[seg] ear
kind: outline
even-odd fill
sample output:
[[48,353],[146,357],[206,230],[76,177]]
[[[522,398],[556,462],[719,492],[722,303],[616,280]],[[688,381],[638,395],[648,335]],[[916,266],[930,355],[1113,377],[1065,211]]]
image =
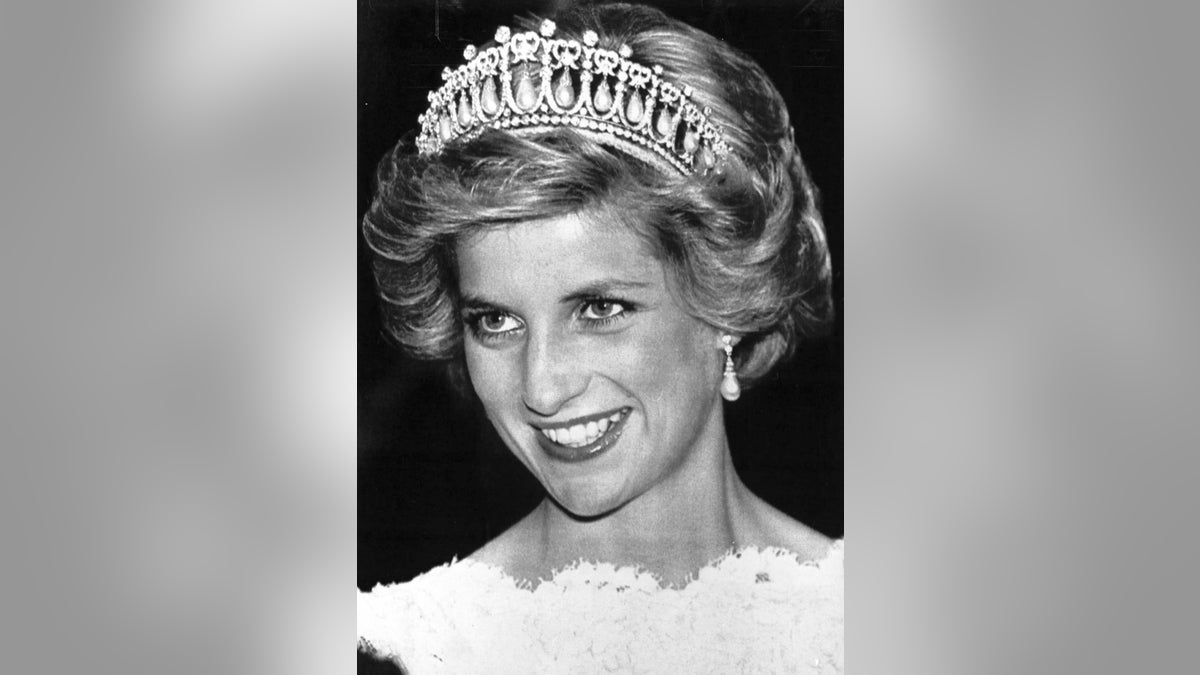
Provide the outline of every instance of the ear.
[[733,333],[721,332],[717,332],[718,340],[718,347],[723,349],[726,337],[729,337],[729,344],[732,346],[736,346],[740,343],[742,336]]

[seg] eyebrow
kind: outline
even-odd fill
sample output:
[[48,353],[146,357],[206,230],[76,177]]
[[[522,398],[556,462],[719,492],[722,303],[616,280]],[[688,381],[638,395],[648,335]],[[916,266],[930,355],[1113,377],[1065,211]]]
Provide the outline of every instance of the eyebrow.
[[511,309],[495,301],[476,295],[463,295],[460,300],[460,309],[464,311],[469,311],[488,310],[486,311],[498,310],[507,313],[513,313]]
[[587,284],[563,297],[562,302],[575,301],[591,298],[608,296],[621,291],[638,290],[650,287],[651,283],[647,282],[613,279],[602,279]]
[[[652,286],[652,282],[635,281],[616,279],[601,279],[586,284],[568,293],[561,298],[560,303],[570,303],[592,298],[605,297],[619,292],[644,289]],[[508,313],[514,313],[510,308],[501,303],[476,294],[464,294],[460,300],[461,310],[497,310]]]

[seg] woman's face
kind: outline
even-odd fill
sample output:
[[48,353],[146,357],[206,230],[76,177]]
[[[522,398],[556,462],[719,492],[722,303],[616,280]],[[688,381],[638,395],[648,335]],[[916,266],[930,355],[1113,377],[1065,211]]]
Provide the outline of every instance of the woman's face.
[[604,514],[648,493],[668,494],[672,486],[686,489],[708,464],[697,449],[724,445],[718,388],[723,360],[717,331],[688,315],[669,293],[666,268],[646,251],[645,242],[622,225],[586,217],[569,216],[475,234],[458,243],[457,253],[466,360],[473,386],[503,440],[559,504],[578,517]]

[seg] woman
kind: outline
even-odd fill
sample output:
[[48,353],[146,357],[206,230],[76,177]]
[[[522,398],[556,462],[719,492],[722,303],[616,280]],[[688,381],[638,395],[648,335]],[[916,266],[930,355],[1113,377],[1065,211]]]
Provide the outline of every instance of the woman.
[[788,356],[800,339],[818,334],[831,317],[829,256],[811,182],[799,158],[783,101],[759,67],[719,41],[646,7],[613,5],[573,10],[517,30],[499,29],[492,44],[466,49],[467,64],[446,73],[444,86],[431,94],[415,150],[402,142],[380,167],[378,194],[364,221],[389,331],[409,353],[460,368],[500,437],[547,494],[532,512],[463,561],[438,568],[410,582],[359,595],[360,644],[414,672],[790,672],[798,668],[841,671],[842,546],[755,497],[734,472],[723,408]]

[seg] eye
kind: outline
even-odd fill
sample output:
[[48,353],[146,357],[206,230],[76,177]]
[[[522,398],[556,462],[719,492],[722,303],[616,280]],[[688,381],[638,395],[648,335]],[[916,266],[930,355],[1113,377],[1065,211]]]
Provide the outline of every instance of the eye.
[[520,328],[520,324],[515,318],[508,314],[496,311],[490,311],[478,315],[475,319],[475,324],[479,330],[485,333],[495,334],[504,333]]
[[582,318],[590,320],[601,320],[613,318],[626,312],[626,307],[621,303],[616,301],[604,299],[598,299],[585,302],[581,314]]

